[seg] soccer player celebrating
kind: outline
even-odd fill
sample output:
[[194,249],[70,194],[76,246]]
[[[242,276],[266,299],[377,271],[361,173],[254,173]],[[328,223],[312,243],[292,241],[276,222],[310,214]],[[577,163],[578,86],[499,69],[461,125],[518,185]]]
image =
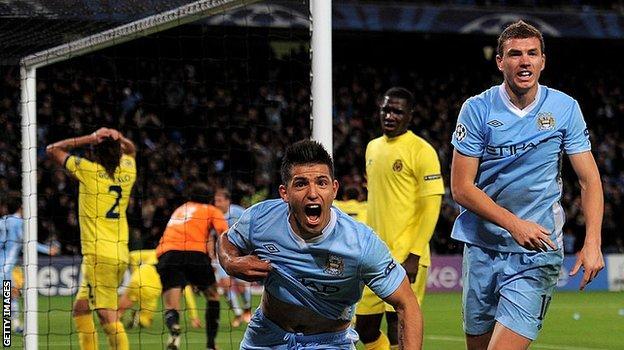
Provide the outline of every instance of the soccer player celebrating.
[[188,283],[195,286],[203,293],[207,300],[205,315],[207,342],[207,349],[215,349],[215,340],[218,330],[220,305],[215,276],[211,263],[210,255],[214,253],[214,241],[211,237],[210,231],[214,229],[219,235],[228,229],[227,222],[219,209],[210,204],[213,199],[213,191],[203,183],[196,183],[187,190],[187,197],[188,201],[174,211],[156,250],[158,259],[157,270],[162,283],[163,297],[165,312],[165,323],[171,333],[167,344],[169,350],[179,350],[181,329],[179,323],[180,301],[182,290]]
[[[136,178],[135,145],[115,129],[101,128],[91,134],[63,140],[47,146],[46,152],[56,163],[65,167],[79,182],[79,220],[83,260],[81,266],[82,279],[73,308],[73,315],[77,330],[81,349],[97,349],[97,335],[92,315],[94,309],[107,336],[110,349],[125,350],[129,348],[127,336],[117,314],[118,302],[117,289],[121,282],[128,263],[128,227],[126,213],[131,191]],[[93,146],[93,160],[69,154],[68,150],[89,145]]]
[[[368,224],[388,246],[394,258],[401,262],[407,273],[412,290],[421,305],[424,298],[430,257],[429,242],[433,234],[439,215],[444,188],[437,154],[431,145],[408,129],[413,117],[413,95],[404,88],[394,87],[385,92],[380,108],[379,114],[383,135],[369,142],[366,151],[366,170],[368,186]],[[397,315],[391,305],[386,304],[369,289],[365,289],[362,300],[358,303],[356,313],[356,328],[366,349],[386,349],[397,346]],[[379,330],[384,311],[388,326],[387,337]]]
[[468,349],[526,349],[537,336],[557,282],[563,260],[562,233],[564,214],[559,201],[562,195],[560,172],[562,153],[567,153],[580,184],[582,209],[586,224],[585,242],[571,273],[576,274],[582,265],[584,273],[580,288],[584,288],[604,266],[601,250],[601,223],[603,211],[603,195],[599,173],[590,149],[589,134],[578,103],[566,94],[539,84],[539,77],[545,66],[544,41],[541,33],[530,24],[520,21],[509,26],[499,35],[496,60],[498,68],[503,74],[504,82],[468,99],[461,108],[452,142],[454,148],[451,175],[451,186],[454,199],[463,207],[453,226],[452,237],[464,242],[463,301],[464,330]]
[[332,349],[352,349],[358,335],[350,326],[356,302],[360,299],[364,285],[368,285],[374,292],[397,309],[400,324],[399,341],[403,349],[420,349],[422,342],[422,320],[419,305],[410,288],[404,269],[392,259],[387,247],[371,229],[332,206],[339,184],[334,178],[332,159],[322,145],[313,141],[300,141],[287,148],[281,166],[282,183],[279,187],[280,199],[263,201],[248,209],[234,226],[219,239],[219,259],[224,268],[230,275],[249,280],[262,280],[265,287],[260,308],[254,314],[241,343],[241,349],[290,349],[299,348]]

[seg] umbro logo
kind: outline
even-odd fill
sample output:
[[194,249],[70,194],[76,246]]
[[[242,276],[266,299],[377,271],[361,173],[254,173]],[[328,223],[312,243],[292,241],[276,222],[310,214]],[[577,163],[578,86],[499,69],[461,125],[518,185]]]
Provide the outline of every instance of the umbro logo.
[[264,244],[263,246],[266,248],[269,253],[276,253],[280,251],[274,244]]
[[489,125],[493,127],[499,127],[503,125],[505,125],[500,121],[495,119],[493,120],[492,120],[486,123]]

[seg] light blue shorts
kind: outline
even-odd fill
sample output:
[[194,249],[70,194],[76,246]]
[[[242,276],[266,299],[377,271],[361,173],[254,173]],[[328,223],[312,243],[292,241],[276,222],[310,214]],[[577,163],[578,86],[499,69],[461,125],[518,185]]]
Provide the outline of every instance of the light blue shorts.
[[558,279],[563,259],[563,250],[529,253],[511,253],[495,251],[466,243],[463,258],[463,321],[466,334],[479,335],[492,331],[497,321],[514,332],[534,341],[540,329]]
[[240,349],[249,350],[292,350],[296,349],[301,350],[323,349],[340,350],[350,350],[355,349],[355,344],[359,338],[356,331],[350,327],[340,332],[324,333],[308,335],[287,332],[264,316],[264,315],[259,307],[254,314],[248,326],[240,345]]

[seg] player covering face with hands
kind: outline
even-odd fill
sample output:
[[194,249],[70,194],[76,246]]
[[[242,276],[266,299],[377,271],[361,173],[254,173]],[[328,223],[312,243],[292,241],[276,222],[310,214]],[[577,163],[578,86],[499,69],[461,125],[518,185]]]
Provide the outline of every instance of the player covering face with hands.
[[218,253],[221,264],[230,275],[247,280],[260,280],[265,286],[261,305],[252,317],[241,344],[241,349],[351,349],[358,338],[356,333],[350,326],[356,303],[361,298],[363,286],[367,285],[383,299],[395,306],[401,326],[399,336],[401,347],[405,349],[420,349],[422,344],[422,319],[418,303],[410,289],[404,269],[391,257],[387,247],[372,230],[331,206],[339,186],[333,175],[333,161],[322,145],[313,141],[300,141],[287,148],[281,167],[282,183],[279,188],[280,199],[261,202],[246,210],[238,222],[220,237]]

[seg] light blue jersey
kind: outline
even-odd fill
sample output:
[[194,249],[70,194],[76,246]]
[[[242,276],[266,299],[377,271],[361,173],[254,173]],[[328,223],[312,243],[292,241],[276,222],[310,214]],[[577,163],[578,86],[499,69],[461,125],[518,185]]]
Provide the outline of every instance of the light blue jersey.
[[[2,267],[0,271],[2,275],[2,280],[12,280],[12,271],[18,260],[23,246],[23,218],[15,214],[7,215],[0,218],[0,263]],[[46,254],[50,254],[50,248],[38,242],[37,247],[38,252]]]
[[11,280],[12,271],[19,257],[19,253],[21,252],[23,242],[22,237],[23,228],[22,227],[23,219],[16,215],[7,215],[0,218],[0,264],[2,264],[2,280]]
[[[591,150],[588,131],[577,101],[562,92],[543,86],[539,86],[535,101],[521,111],[511,103],[503,85],[499,85],[467,100],[462,107],[451,142],[460,154],[481,159],[475,184],[498,204],[522,219],[538,223],[551,232],[551,239],[562,249],[562,231],[564,216],[560,203],[562,188],[560,174],[563,151],[569,155]],[[530,252],[518,244],[506,230],[463,208],[453,226],[452,237],[458,240],[500,252]]]
[[288,204],[279,199],[261,202],[246,210],[237,223],[231,227],[228,233],[229,240],[244,254],[255,254],[261,259],[270,261],[274,268],[264,282],[265,289],[274,297],[284,302],[305,307],[329,319],[350,320],[353,316],[355,309],[354,305],[361,297],[364,285],[368,285],[381,298],[389,297],[398,287],[406,275],[400,264],[393,260],[387,247],[370,228],[356,221],[336,208],[332,208],[331,220],[321,235],[306,242],[292,230],[288,220]]
[[227,213],[224,214],[224,218],[227,220],[228,226],[228,227],[232,227],[239,219],[242,215],[245,209],[242,206],[234,204],[231,204]]

